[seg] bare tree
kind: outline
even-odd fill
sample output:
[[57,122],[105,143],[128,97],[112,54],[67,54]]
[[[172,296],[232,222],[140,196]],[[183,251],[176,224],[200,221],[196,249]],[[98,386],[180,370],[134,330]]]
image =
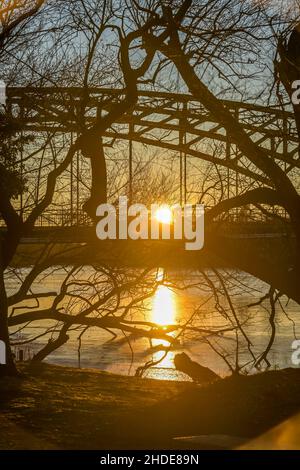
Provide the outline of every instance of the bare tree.
[[[21,28],[42,8],[44,1],[39,0],[34,2],[28,1],[24,1],[20,2],[7,0],[2,3],[0,10],[0,19],[1,23],[0,36],[0,57],[16,31]],[[7,320],[7,299],[4,280],[4,272],[6,264],[5,255],[5,241],[1,236],[0,259],[0,338],[6,344],[7,358],[7,364],[0,367],[0,373],[16,374],[16,369],[13,360],[10,347]],[[2,184],[9,179],[8,170],[1,163],[0,170],[1,187],[0,190],[0,212],[6,223],[9,230],[15,240],[18,238],[17,232],[20,230],[20,218],[14,210],[10,200],[12,194],[6,190],[6,185]]]
[[[2,373],[16,373],[9,345],[8,320],[8,303],[4,280],[4,272],[10,265],[22,237],[30,235],[38,219],[55,199],[58,180],[67,171],[76,153],[80,151],[91,163],[92,181],[90,198],[84,206],[89,215],[94,219],[96,206],[107,199],[107,187],[106,165],[102,141],[103,134],[118,119],[132,108],[138,98],[138,82],[147,72],[152,63],[155,51],[146,49],[143,57],[137,57],[131,52],[135,48],[134,43],[141,41],[144,32],[160,22],[160,18],[150,11],[144,16],[142,26],[136,25],[132,21],[128,22],[127,7],[121,7],[112,2],[103,1],[89,2],[78,1],[66,5],[66,15],[59,26],[55,26],[46,18],[46,29],[49,33],[55,32],[59,38],[51,44],[56,52],[54,65],[59,67],[62,56],[67,55],[64,66],[70,68],[69,57],[59,36],[59,31],[63,31],[62,36],[66,33],[66,20],[72,12],[74,22],[69,30],[76,43],[79,34],[87,35],[87,51],[83,58],[79,56],[79,63],[84,69],[80,70],[83,77],[82,90],[82,98],[77,106],[76,120],[78,124],[77,138],[69,143],[68,147],[63,146],[64,155],[58,154],[56,145],[50,145],[57,136],[47,136],[46,143],[42,144],[43,153],[49,145],[53,158],[50,164],[43,165],[46,181],[43,194],[36,190],[38,196],[32,205],[28,205],[22,216],[12,202],[10,193],[2,185],[1,192],[0,212],[6,226],[1,242],[1,336],[7,345],[7,365],[0,368]],[[119,69],[124,86],[122,92],[113,99],[103,103],[98,111],[96,123],[91,126],[86,122],[85,116],[89,98],[90,75],[95,76],[95,57],[104,34],[113,34],[117,39],[114,44],[118,51]],[[10,9],[14,5],[8,2],[7,6],[8,10],[3,12],[3,46],[5,54],[10,54],[6,41],[11,34],[19,32],[10,25],[17,26],[31,18],[42,7],[42,2],[37,2],[31,10],[26,2],[21,14],[18,8]],[[15,61],[31,71],[31,82],[38,75],[40,84],[50,83],[57,88],[58,72],[54,73],[53,78],[49,74],[54,68],[46,60],[37,75],[32,58],[26,62],[16,56]],[[70,326],[67,321],[56,344],[60,344],[67,339],[66,332]],[[36,31],[29,31],[40,40],[44,33],[42,23],[38,23]],[[177,21],[183,21],[186,6],[178,8],[176,15]],[[37,181],[31,185],[30,191],[40,186],[41,166],[37,172]],[[55,311],[54,307],[45,313],[51,320]],[[0,169],[4,180],[7,170],[3,165]],[[74,55],[72,64],[75,71],[78,57]],[[51,5],[51,11],[55,16],[55,5]],[[66,74],[65,67],[60,82],[62,82]],[[59,2],[58,7],[64,7],[64,2]],[[18,13],[20,14],[18,24],[15,19]],[[99,5],[103,8],[99,15]],[[110,21],[114,13],[114,21]],[[62,122],[67,118],[63,115]],[[51,351],[51,345],[46,352]],[[67,52],[72,54],[73,49]],[[32,168],[28,171],[32,174]]]
[[[300,302],[298,284],[300,265],[299,253],[300,233],[300,202],[297,186],[280,164],[275,161],[269,153],[254,142],[224,102],[215,95],[201,75],[201,70],[206,62],[212,64],[222,77],[226,79],[225,70],[230,68],[232,76],[227,80],[232,84],[239,77],[229,62],[230,53],[233,59],[238,55],[242,60],[242,48],[251,47],[255,56],[256,43],[263,41],[267,33],[270,42],[273,34],[272,30],[268,30],[269,21],[263,19],[267,16],[264,6],[237,1],[229,2],[205,2],[199,5],[192,1],[188,1],[189,13],[188,18],[183,25],[178,24],[169,4],[162,6],[166,35],[169,39],[163,41],[155,35],[155,30],[144,32],[144,41],[148,46],[158,50],[174,64],[192,96],[204,106],[225,129],[239,149],[259,175],[264,175],[267,183],[246,191],[242,194],[222,201],[214,206],[207,214],[207,223],[212,222],[221,214],[232,209],[250,205],[282,208],[288,213],[290,222],[297,241],[297,247],[293,266],[260,266],[262,273],[261,277],[275,287],[297,301]],[[253,268],[245,258],[247,254],[242,251],[230,250],[225,245],[223,251],[221,240],[212,245],[212,250],[216,250],[224,257],[226,250],[226,255],[236,267],[249,265],[248,272],[251,272]],[[234,10],[236,14],[228,24],[229,9]],[[210,12],[217,14],[218,20],[214,22]],[[195,46],[200,38],[200,47]],[[206,30],[208,23],[212,29]],[[258,258],[253,262],[259,265]],[[222,48],[219,43],[224,40]],[[227,55],[223,53],[224,48]]]
[[[15,81],[22,85],[32,85],[38,94],[39,87],[51,86],[55,95],[65,102],[64,110],[59,109],[62,124],[71,121],[76,123],[75,137],[66,132],[49,132],[42,136],[35,135],[36,149],[31,145],[22,149],[22,175],[31,178],[26,194],[26,207],[21,215],[18,210],[11,194],[0,187],[0,212],[6,226],[1,239],[1,316],[0,325],[1,337],[9,345],[8,327],[21,328],[38,320],[50,320],[52,325],[42,334],[50,340],[36,355],[35,360],[41,360],[66,342],[71,331],[78,331],[79,336],[91,326],[173,341],[171,333],[178,329],[198,333],[196,325],[170,325],[166,331],[148,322],[139,323],[127,320],[125,313],[154,293],[158,283],[152,271],[120,273],[111,267],[96,266],[92,279],[84,279],[80,262],[65,269],[65,277],[57,292],[36,293],[34,286],[38,279],[59,263],[59,257],[52,245],[46,247],[40,258],[14,294],[7,297],[4,280],[4,271],[9,268],[22,237],[32,235],[36,223],[50,207],[66,203],[61,188],[69,184],[68,173],[76,155],[81,153],[90,165],[91,183],[83,181],[88,197],[83,209],[94,220],[97,205],[108,198],[107,152],[104,139],[106,131],[134,108],[138,100],[139,86],[165,86],[175,71],[181,78],[181,87],[202,104],[227,133],[248,162],[244,169],[235,162],[222,161],[222,166],[243,176],[243,192],[234,196],[225,192],[218,150],[207,160],[204,153],[194,151],[200,159],[210,161],[194,190],[199,201],[209,200],[210,209],[207,214],[208,230],[233,210],[251,207],[269,213],[274,208],[283,208],[288,215],[284,222],[291,225],[298,245],[300,241],[300,211],[297,185],[285,171],[284,166],[252,140],[229,107],[219,96],[222,92],[233,95],[247,93],[238,86],[254,75],[260,65],[261,43],[265,46],[275,41],[274,26],[285,22],[269,15],[264,6],[256,2],[208,0],[200,3],[189,0],[164,2],[134,1],[123,2],[92,0],[73,0],[69,2],[57,1],[42,9],[42,2],[25,3],[6,2],[2,17],[1,57],[5,54],[11,58],[14,67],[6,68],[7,77],[13,76],[12,69],[20,71]],[[214,234],[206,238],[209,254],[224,256],[234,267],[258,274],[273,287],[269,294],[271,310],[270,322],[274,321],[274,301],[282,292],[299,302],[298,276],[300,268],[299,248],[292,267],[287,263],[274,269],[249,256],[246,249],[229,249],[222,238]],[[274,339],[273,332],[265,354],[258,356],[254,353],[243,324],[237,314],[222,276],[216,270],[213,282],[204,271],[207,288],[214,293],[216,309],[230,322],[226,327],[237,336],[234,363],[210,338],[219,332],[204,329],[205,339],[223,358],[230,369],[239,371],[243,367],[238,359],[242,341],[254,364],[268,363],[267,356]],[[104,85],[118,89],[113,96],[104,97],[97,110],[97,116],[90,116],[90,87]],[[65,87],[79,86],[82,91],[77,102],[73,104],[64,91]],[[155,197],[159,199],[167,186],[166,178],[162,177],[163,185],[156,180]],[[8,349],[9,366],[1,368],[1,373],[15,372],[11,354]],[[219,76],[212,89],[206,71]],[[3,164],[0,168],[2,181],[9,176]],[[252,93],[252,98],[258,101],[265,90]],[[218,300],[221,296],[227,301],[226,311]],[[37,154],[40,158],[34,169],[31,163]],[[24,312],[23,301],[34,302]],[[24,45],[32,38],[32,45],[27,51]],[[141,187],[146,173],[141,173]],[[251,69],[251,60],[258,63]],[[42,302],[47,297],[47,308]],[[146,190],[142,187],[139,191],[144,194]],[[47,54],[41,54],[45,47]]]

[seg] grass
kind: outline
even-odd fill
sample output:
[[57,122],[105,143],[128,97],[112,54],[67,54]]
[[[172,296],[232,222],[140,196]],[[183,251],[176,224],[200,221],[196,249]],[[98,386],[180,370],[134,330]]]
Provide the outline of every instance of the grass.
[[188,382],[183,383],[119,376],[92,370],[81,370],[44,364],[37,367],[23,369],[21,378],[12,378],[0,380],[0,449],[130,449],[145,448],[150,449],[175,447],[173,437],[185,435],[214,434],[224,434],[245,437],[254,437],[292,415],[300,410],[300,370],[292,369],[269,372],[249,377],[231,377],[209,385],[200,387]]

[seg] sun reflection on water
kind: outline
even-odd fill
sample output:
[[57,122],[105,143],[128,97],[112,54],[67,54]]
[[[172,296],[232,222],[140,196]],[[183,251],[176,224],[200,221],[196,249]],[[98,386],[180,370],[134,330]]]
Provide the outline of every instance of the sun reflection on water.
[[153,300],[152,313],[152,321],[158,325],[164,326],[175,323],[176,318],[176,301],[174,296],[174,292],[166,286],[162,285],[158,287]]
[[[151,314],[153,322],[160,326],[165,326],[175,324],[177,317],[177,312],[176,293],[167,286],[163,285],[159,285],[153,298]],[[171,350],[166,357],[160,362],[159,367],[174,367],[173,362],[174,353]],[[156,339],[152,341],[153,348],[160,345],[167,348],[170,344],[166,341]],[[157,361],[165,355],[165,351],[158,351],[153,354],[153,360]],[[157,281],[163,281],[164,277],[164,270],[160,269],[158,272],[156,277]]]

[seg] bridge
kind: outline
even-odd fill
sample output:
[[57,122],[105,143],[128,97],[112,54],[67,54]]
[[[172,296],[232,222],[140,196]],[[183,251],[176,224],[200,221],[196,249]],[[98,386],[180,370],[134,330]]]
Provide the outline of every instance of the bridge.
[[186,251],[184,241],[120,240],[114,240],[100,241],[96,238],[95,229],[91,227],[42,228],[34,230],[30,238],[22,239],[12,263],[12,267],[44,266],[43,268],[60,265],[83,265],[140,268],[140,269],[161,267],[172,270],[200,270],[216,268],[223,268],[244,271],[269,284],[275,286],[300,303],[300,296],[295,296],[295,280],[293,268],[297,252],[296,241],[292,234],[280,232],[244,233],[228,234],[221,232],[217,225],[206,232],[204,249],[197,251]]
[[[178,155],[179,163],[178,177],[180,190],[180,204],[189,202],[189,179],[190,163],[201,160],[226,168],[228,181],[227,187],[228,193],[234,181],[234,193],[239,194],[240,176],[265,183],[265,177],[254,170],[251,164],[241,153],[221,124],[217,122],[205,108],[190,95],[148,91],[140,91],[138,101],[132,110],[127,113],[104,134],[104,146],[111,147],[122,141],[127,142],[128,154],[128,168],[129,194],[132,195],[134,183],[134,170],[133,166],[134,144],[138,143],[153,148],[160,148]],[[86,89],[45,87],[47,88],[8,88],[7,113],[24,124],[24,131],[34,133],[59,133],[73,136],[79,134],[94,123],[99,113],[106,113],[112,104],[124,97],[124,90],[92,88]],[[238,102],[224,101],[224,103],[236,117],[253,140],[265,149],[266,153],[276,160],[286,172],[292,175],[294,170],[300,168],[299,143],[293,113],[274,107],[267,107]],[[70,172],[69,199],[70,224],[86,224],[86,220],[81,213],[80,189],[76,183],[76,174],[79,170],[79,161],[72,164]],[[45,221],[49,219],[49,224],[60,225],[56,216],[45,214]]]
[[[295,239],[291,235],[267,226],[258,233],[258,222],[250,228],[233,235],[221,234],[217,231],[206,234],[205,248],[197,254],[185,251],[182,244],[173,242],[159,243],[139,241],[131,243],[101,242],[95,239],[95,230],[82,212],[81,192],[78,181],[80,155],[69,170],[69,183],[65,185],[64,201],[69,201],[60,209],[56,203],[56,208],[44,214],[30,239],[23,239],[14,261],[15,265],[25,266],[43,258],[43,250],[58,263],[120,262],[124,265],[153,265],[195,268],[224,264],[247,272],[277,287],[295,298],[295,277],[293,273],[293,261],[295,257]],[[236,146],[232,138],[223,127],[203,106],[189,95],[147,91],[140,91],[138,100],[134,107],[117,121],[104,134],[104,146],[111,147],[122,141],[126,143],[128,154],[127,170],[130,196],[134,189],[134,145],[139,144],[172,152],[178,156],[179,170],[180,203],[190,202],[189,174],[191,162],[208,162],[226,169],[228,194],[239,194],[241,182],[254,181],[266,182],[262,174],[257,172]],[[56,135],[75,137],[91,126],[99,115],[108,112],[113,103],[118,102],[124,94],[123,90],[64,88],[47,87],[43,88],[8,88],[7,113],[22,122],[23,132]],[[298,136],[293,114],[280,108],[259,106],[248,103],[224,101],[224,105],[234,114],[253,141],[262,147],[267,155],[271,156],[292,179],[297,177],[297,171],[300,167]],[[64,233],[60,231],[63,225],[68,230]],[[39,159],[38,152],[32,158]],[[232,180],[236,184],[232,191]]]

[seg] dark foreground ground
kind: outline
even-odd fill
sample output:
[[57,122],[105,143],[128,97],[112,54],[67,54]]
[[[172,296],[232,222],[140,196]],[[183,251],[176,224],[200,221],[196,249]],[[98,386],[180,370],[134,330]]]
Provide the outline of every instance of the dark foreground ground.
[[24,369],[22,378],[0,379],[0,449],[154,449],[179,447],[172,438],[180,436],[213,434],[253,438],[300,411],[300,370],[292,369],[270,372],[249,377],[231,377],[209,385],[200,387],[190,383],[169,382],[118,376],[91,370],[80,370],[43,364],[34,369]]

